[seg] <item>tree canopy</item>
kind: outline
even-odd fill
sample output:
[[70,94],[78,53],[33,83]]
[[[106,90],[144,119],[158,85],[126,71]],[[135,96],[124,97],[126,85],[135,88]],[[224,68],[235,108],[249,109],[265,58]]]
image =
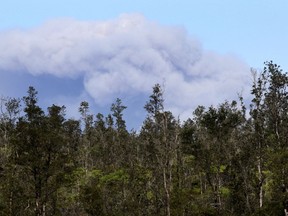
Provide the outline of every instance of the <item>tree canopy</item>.
[[252,101],[248,104],[242,96],[232,101],[224,101],[217,106],[204,107],[199,105],[183,123],[164,107],[165,96],[159,83],[153,87],[151,95],[144,106],[147,116],[139,132],[128,131],[123,113],[127,108],[118,97],[110,108],[111,113],[106,116],[100,113],[92,114],[88,102],[84,101],[79,105],[80,120],[65,118],[65,106],[50,105],[45,112],[38,104],[38,91],[33,87],[29,87],[27,94],[22,99],[1,97],[0,116],[0,215],[33,215],[37,216],[52,215],[157,215],[230,215],[287,215],[288,203],[288,75],[276,64],[271,61],[265,63],[263,71],[253,74],[253,84],[251,88]]

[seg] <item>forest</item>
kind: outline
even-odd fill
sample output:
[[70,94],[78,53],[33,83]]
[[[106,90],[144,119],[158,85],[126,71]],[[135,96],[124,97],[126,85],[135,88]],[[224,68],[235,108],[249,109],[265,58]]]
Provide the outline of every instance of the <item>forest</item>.
[[37,91],[34,87],[29,87],[27,95],[22,98],[1,97],[0,118],[0,216],[28,215],[43,216],[57,215],[80,216],[110,216],[163,215],[167,216],[260,215],[285,216],[288,212],[288,76],[278,65],[270,61],[264,63],[263,70],[252,73],[253,83],[250,90],[252,100],[248,101],[240,95],[233,101],[224,101],[216,106],[205,107],[200,105],[191,113],[191,117],[182,122],[163,106],[165,97],[161,85],[155,84],[145,105],[146,117],[139,131],[128,131],[123,114],[126,107],[119,98],[112,104],[108,115],[91,113],[88,102],[84,101],[78,106],[81,119],[65,119],[65,106],[52,105],[45,111],[39,106]]

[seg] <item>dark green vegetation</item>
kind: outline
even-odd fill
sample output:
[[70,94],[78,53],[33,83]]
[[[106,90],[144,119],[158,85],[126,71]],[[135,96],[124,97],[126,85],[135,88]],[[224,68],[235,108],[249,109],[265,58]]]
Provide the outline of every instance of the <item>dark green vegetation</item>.
[[123,114],[126,108],[118,98],[111,106],[111,114],[104,116],[100,114],[94,115],[89,112],[89,104],[83,101],[80,105],[81,120],[65,119],[65,107],[53,105],[45,112],[37,105],[37,91],[31,86],[27,95],[21,100],[10,98],[2,98],[0,126],[0,215],[69,215],[73,216],[90,215],[182,215],[283,215],[288,202],[288,77],[277,65],[267,61],[262,72],[254,75],[254,83],[251,90],[253,99],[249,108],[245,107],[243,98],[239,98],[238,102],[225,102],[216,107],[205,108],[200,106],[195,110],[191,118],[181,124],[163,105],[163,95],[160,85],[155,85],[145,108],[147,116],[139,133],[127,131]]

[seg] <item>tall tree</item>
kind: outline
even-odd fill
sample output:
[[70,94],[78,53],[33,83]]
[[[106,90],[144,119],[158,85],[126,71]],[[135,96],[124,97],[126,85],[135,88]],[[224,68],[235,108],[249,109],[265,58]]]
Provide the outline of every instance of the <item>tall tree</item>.
[[15,148],[11,145],[11,141],[12,141],[15,134],[15,129],[21,105],[20,104],[20,100],[15,98],[2,98],[1,99],[0,109],[1,111],[0,118],[0,198],[0,214],[7,215],[14,215],[18,213],[21,205],[21,199],[22,193],[21,180],[18,172],[18,168],[15,164]]
[[28,96],[24,97],[25,106],[24,108],[25,116],[18,120],[16,130],[16,135],[13,140],[13,144],[16,150],[16,163],[21,169],[22,175],[25,176],[24,180],[27,185],[25,189],[26,203],[25,211],[28,214],[43,215],[55,214],[57,209],[57,191],[61,184],[61,179],[67,166],[69,166],[68,152],[70,151],[67,143],[64,138],[65,137],[63,128],[65,108],[54,105],[48,108],[48,115],[46,116],[43,110],[38,106],[37,91],[31,86],[28,91]]
[[[173,186],[173,173],[172,171],[176,162],[176,150],[179,145],[179,136],[178,124],[171,112],[164,111],[164,103],[163,92],[159,84],[156,84],[153,88],[153,92],[149,100],[144,107],[148,114],[141,131],[140,137],[145,144],[144,148],[146,152],[145,159],[144,157],[145,162],[152,171],[154,176],[153,189],[154,205],[156,210],[153,214],[162,214],[171,215],[171,198]],[[165,208],[161,209],[162,204]]]
[[88,172],[88,170],[92,168],[93,164],[93,162],[91,154],[90,154],[92,146],[92,141],[93,121],[93,116],[94,115],[90,114],[89,105],[89,103],[85,101],[82,101],[79,108],[80,115],[81,113],[81,119],[83,122],[84,123],[83,126],[84,131],[83,132],[81,141],[82,141],[80,150],[81,154],[79,158],[83,167],[85,168],[86,172]]
[[280,207],[284,208],[283,203],[288,203],[288,162],[287,158],[288,154],[288,93],[287,89],[288,85],[288,75],[282,71],[282,69],[271,61],[265,63],[263,74],[266,74],[267,84],[264,101],[265,109],[266,135],[269,157],[268,169],[272,171],[272,180],[269,176],[270,186],[266,193],[274,204],[273,205],[269,204],[269,208],[275,213],[277,209],[273,209],[272,206],[280,208]]
[[116,129],[118,132],[125,132],[126,130],[126,124],[124,119],[123,118],[123,112],[127,107],[123,105],[121,99],[117,98],[115,104],[114,102],[111,106],[112,115],[115,119],[115,123]]

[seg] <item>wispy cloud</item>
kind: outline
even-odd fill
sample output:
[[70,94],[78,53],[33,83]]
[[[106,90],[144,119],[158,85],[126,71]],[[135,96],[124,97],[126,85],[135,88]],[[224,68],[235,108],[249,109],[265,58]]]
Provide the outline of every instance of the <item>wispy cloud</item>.
[[113,20],[105,21],[79,21],[70,19],[54,20],[32,29],[24,30],[17,30],[0,32],[0,70],[11,71],[22,71],[35,75],[48,74],[60,77],[82,77],[85,90],[94,100],[96,104],[105,104],[113,102],[115,98],[124,96],[135,97],[151,92],[151,87],[156,83],[164,84],[165,88],[166,106],[178,115],[189,112],[197,105],[202,104],[207,105],[236,97],[237,93],[246,88],[249,78],[249,67],[240,60],[230,55],[223,55],[203,50],[199,41],[190,36],[183,28],[175,26],[166,26],[150,21],[138,14],[125,14]]

